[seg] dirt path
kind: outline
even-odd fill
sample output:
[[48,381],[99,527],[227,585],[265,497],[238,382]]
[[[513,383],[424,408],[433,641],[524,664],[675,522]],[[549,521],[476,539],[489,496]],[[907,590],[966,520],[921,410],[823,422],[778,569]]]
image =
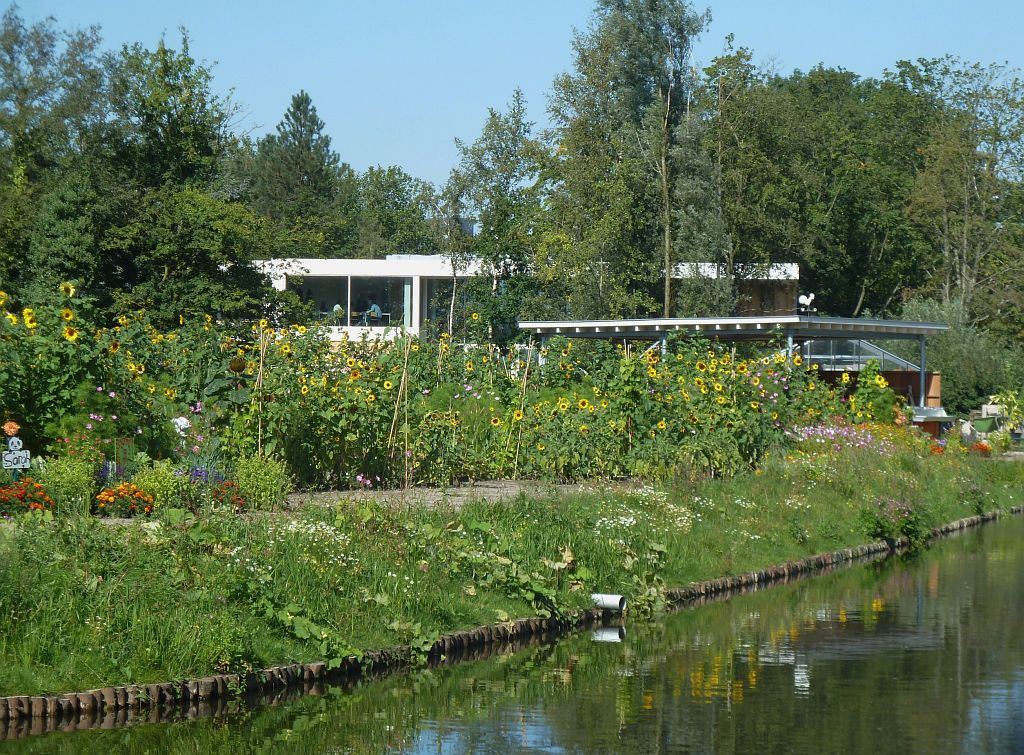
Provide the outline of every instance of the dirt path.
[[477,500],[498,501],[512,499],[522,494],[532,497],[560,496],[579,493],[615,490],[619,491],[634,488],[636,484],[617,482],[591,482],[579,484],[556,484],[538,481],[520,480],[516,481],[484,481],[448,488],[417,488],[386,490],[362,490],[295,493],[288,496],[289,507],[293,508],[306,503],[331,505],[342,499],[361,501],[368,500],[400,506],[440,506],[460,508],[468,502]]

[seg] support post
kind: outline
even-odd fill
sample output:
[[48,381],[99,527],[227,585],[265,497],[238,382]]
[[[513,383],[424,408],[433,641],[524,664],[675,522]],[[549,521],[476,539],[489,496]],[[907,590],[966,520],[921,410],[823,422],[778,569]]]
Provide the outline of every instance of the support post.
[[663,333],[659,336],[660,347],[660,351],[663,358],[668,352],[667,339],[667,333]]
[[925,336],[921,335],[919,338],[920,360],[919,365],[919,398],[918,405],[923,408],[925,405],[926,381],[926,343]]
[[791,332],[787,332],[787,357],[791,357],[793,352],[794,342],[793,336]]
[[540,338],[540,345],[538,351],[538,365],[544,365],[546,362],[546,358],[544,355],[546,351],[547,340],[548,340],[546,336],[542,335]]

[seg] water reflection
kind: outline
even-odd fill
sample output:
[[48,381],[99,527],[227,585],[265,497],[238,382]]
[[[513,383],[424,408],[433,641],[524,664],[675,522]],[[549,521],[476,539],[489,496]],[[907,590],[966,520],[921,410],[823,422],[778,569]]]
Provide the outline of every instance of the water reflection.
[[1024,619],[1024,520],[1003,522],[942,543],[918,560],[876,563],[687,610],[652,625],[631,624],[623,635],[585,635],[455,667],[416,673],[254,711],[228,710],[215,720],[141,726],[121,732],[94,731],[24,740],[6,746],[27,752],[154,751],[382,752],[437,753],[488,752],[759,752],[1024,752],[1024,644],[1018,638]]

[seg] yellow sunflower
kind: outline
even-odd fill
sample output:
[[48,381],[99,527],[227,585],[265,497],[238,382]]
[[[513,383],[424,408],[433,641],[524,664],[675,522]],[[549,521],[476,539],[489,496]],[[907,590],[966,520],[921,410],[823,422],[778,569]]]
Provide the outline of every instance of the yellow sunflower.
[[79,331],[77,328],[70,326],[66,326],[63,330],[63,335],[64,339],[68,341],[73,343],[78,339],[79,335]]
[[66,298],[70,298],[74,295],[76,290],[73,284],[69,282],[64,282],[59,286],[60,291]]

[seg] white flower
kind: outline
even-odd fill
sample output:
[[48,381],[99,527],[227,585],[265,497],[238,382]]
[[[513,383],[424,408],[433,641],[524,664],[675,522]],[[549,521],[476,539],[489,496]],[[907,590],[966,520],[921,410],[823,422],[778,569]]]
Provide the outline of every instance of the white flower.
[[189,419],[183,416],[179,416],[170,420],[175,427],[176,431],[179,435],[184,436],[187,430],[191,427],[191,423]]

